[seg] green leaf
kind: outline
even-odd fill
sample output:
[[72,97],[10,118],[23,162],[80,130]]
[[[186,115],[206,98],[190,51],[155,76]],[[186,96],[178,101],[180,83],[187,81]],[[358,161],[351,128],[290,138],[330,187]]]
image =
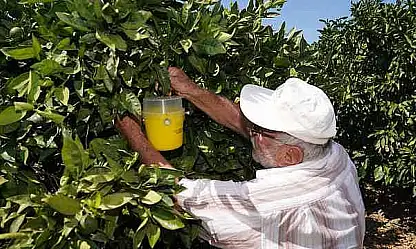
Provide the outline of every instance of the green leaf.
[[150,190],[141,200],[141,202],[145,204],[152,205],[158,203],[162,198],[162,196],[158,194],[158,193],[152,190]]
[[0,186],[5,183],[9,181],[2,176],[0,176]]
[[233,36],[233,34],[229,34],[224,32],[220,32],[216,38],[218,41],[223,42],[229,41]]
[[58,88],[54,90],[54,94],[57,99],[64,105],[67,106],[68,104],[69,99],[69,95],[70,93],[68,88],[66,87],[61,87],[63,88]]
[[1,234],[0,235],[0,240],[13,239],[21,239],[28,238],[29,236],[29,234],[23,233],[3,233]]
[[[58,44],[56,47],[61,50],[76,50],[76,46],[73,44],[71,44],[71,39],[67,37],[67,38],[62,39]],[[93,33],[92,35],[94,36]],[[95,36],[94,39],[95,41]]]
[[[23,37],[24,33],[23,34],[23,29],[20,27],[14,27],[12,28],[11,28],[9,32],[9,36],[15,38],[20,37],[18,38]],[[5,29],[1,29],[0,33],[3,37],[6,36],[6,31]]]
[[287,40],[289,41],[295,38],[299,35],[301,34],[302,30],[297,30],[294,26],[289,32],[287,36]]
[[81,218],[80,223],[80,224],[83,229],[83,233],[88,234],[90,234],[94,232],[98,229],[98,223],[97,219],[94,218],[88,215],[85,215]]
[[55,123],[58,124],[62,124],[65,118],[66,117],[59,114],[54,113],[49,110],[45,111],[36,110],[36,113],[45,118],[51,120]]
[[41,53],[41,45],[38,39],[32,34],[32,45],[34,56],[38,58],[39,59],[40,59],[39,56],[40,51]]
[[[108,73],[112,79],[115,79],[117,77],[117,73],[120,59],[119,58],[119,57],[114,54],[107,60],[106,64],[106,68]],[[112,91],[111,89],[110,93]]]
[[416,45],[414,45],[412,41],[407,34],[404,34],[404,36],[409,45],[414,49],[416,49]]
[[28,4],[43,3],[48,3],[56,1],[54,0],[23,0],[18,3],[20,4]]
[[11,107],[8,107],[0,113],[0,125],[6,125],[11,124],[20,120],[26,115],[26,111],[17,111],[14,106],[9,106]]
[[130,14],[127,22],[121,24],[121,25],[124,29],[131,30],[136,30],[140,28],[144,27],[145,23],[152,17],[152,13],[148,11],[140,10],[139,10],[131,13]]
[[148,222],[149,222],[149,218],[147,217],[145,218],[144,218],[139,226],[136,231],[133,237],[133,248],[139,248],[146,234],[146,229],[143,229]]
[[183,24],[187,24],[188,21],[189,13],[192,7],[192,2],[185,1],[182,8],[181,19],[183,20],[181,20]]
[[65,217],[64,220],[64,226],[61,232],[62,237],[66,238],[69,237],[70,233],[78,226],[78,220],[74,217]]
[[289,73],[291,77],[297,77],[298,75],[298,73],[295,68],[290,68]]
[[16,122],[15,123],[8,125],[4,126],[0,125],[0,135],[3,135],[8,134],[15,131],[20,127],[20,123]]
[[77,176],[88,164],[88,153],[84,149],[78,138],[75,140],[73,140],[69,132],[65,131],[62,132],[63,138],[63,145],[61,153],[63,162],[64,162],[67,171]]
[[36,57],[35,51],[34,51],[32,46],[28,47],[18,48],[9,48],[3,47],[5,48],[0,49],[1,52],[7,56],[11,57],[16,60],[23,60],[30,59]]
[[10,94],[14,94],[16,89],[18,93],[18,97],[22,97],[27,94],[27,102],[32,103],[37,100],[37,99],[40,95],[39,76],[34,72],[30,71],[30,72],[22,74],[15,78],[14,78],[8,83],[7,88],[7,92]]
[[22,159],[24,164],[27,165],[27,161],[29,157],[29,150],[28,148],[24,146],[20,146],[21,154],[21,159]]
[[383,179],[384,177],[384,173],[383,168],[382,166],[378,166],[374,171],[374,175],[375,181],[379,181]]
[[185,51],[187,54],[189,51],[189,47],[190,49],[192,45],[192,41],[189,39],[185,39],[187,40],[181,40],[180,43],[182,47]]
[[289,62],[288,58],[280,56],[276,56],[274,60],[274,66],[277,67],[282,67],[286,68],[290,66],[290,60]]
[[59,63],[54,60],[49,59],[45,59],[40,62],[36,63],[31,66],[31,68],[37,71],[41,74],[46,76],[55,74],[60,72],[64,69],[63,68]]
[[35,107],[31,104],[23,102],[14,102],[14,106],[16,111],[32,111],[34,108]]
[[67,13],[61,12],[56,12],[57,17],[63,22],[69,25],[78,30],[87,32],[91,30],[90,29],[88,23],[78,17],[75,17]]
[[6,199],[9,201],[15,203],[19,205],[19,209],[17,210],[17,214],[19,214],[23,211],[28,207],[37,207],[38,205],[32,202],[29,195],[25,194],[21,194],[23,195],[15,195],[8,198]]
[[40,80],[38,75],[34,72],[30,71],[29,74],[28,90],[28,94],[27,99],[29,103],[34,103],[39,98],[40,94],[40,85],[39,87]]
[[83,35],[79,40],[80,43],[91,44],[95,43],[97,39],[96,38],[96,37],[94,33],[90,33]]
[[151,209],[151,212],[154,219],[163,227],[169,230],[174,230],[182,228],[185,226],[181,219],[169,211],[162,208],[161,208],[156,207]]
[[113,50],[117,49],[122,51],[126,51],[127,49],[127,45],[123,38],[121,36],[114,34],[105,34],[107,33],[97,31],[96,34],[96,38],[103,43],[109,47]]
[[146,233],[150,247],[153,249],[160,237],[161,230],[160,227],[157,226],[150,222],[149,221],[146,227]]
[[131,30],[123,29],[124,33],[131,39],[135,41],[137,41],[149,38],[150,37],[150,33],[147,30],[143,29],[135,30]]
[[137,171],[131,170],[127,170],[129,171],[125,171],[122,175],[122,179],[128,183],[140,183],[140,179],[137,173]]
[[102,20],[102,5],[100,0],[94,0],[94,6],[93,4],[94,9],[94,13],[96,18]]
[[103,80],[104,84],[106,88],[109,92],[112,92],[114,84],[109,75],[106,69],[107,68],[103,66],[105,65],[101,65],[97,67],[97,69],[96,74],[94,78],[96,80]]
[[82,81],[75,81],[74,84],[74,89],[77,94],[80,98],[83,98],[84,96],[84,80],[80,80]]
[[73,4],[72,8],[75,9],[80,16],[90,22],[92,22],[96,21],[96,17],[94,15],[94,8],[93,4],[94,0],[89,1],[81,0],[73,0],[72,3]]
[[108,155],[104,155],[107,161],[109,166],[110,166],[111,172],[118,177],[119,176],[123,173],[123,168],[120,163],[119,163],[113,159],[109,156]]
[[106,223],[105,221],[105,226],[104,231],[108,238],[113,239],[114,237],[114,233],[117,226],[117,223],[119,216],[107,216],[106,218],[105,216]]
[[224,46],[221,42],[216,39],[210,38],[206,39],[205,39],[192,44],[192,46],[195,50],[197,53],[210,55],[225,54],[226,52],[226,50]]
[[117,160],[120,160],[117,150],[121,148],[121,146],[113,141],[108,141],[104,139],[100,138],[95,138],[90,142],[89,147],[94,153],[96,157],[99,157],[103,155],[113,158]]
[[163,195],[162,200],[164,203],[165,204],[170,207],[173,207],[174,205],[174,204],[171,197],[167,195]]
[[91,182],[95,184],[110,182],[110,181],[114,180],[114,174],[101,174],[95,175],[89,175],[81,179],[83,180]]
[[138,208],[137,211],[142,214],[140,215],[139,213],[139,217],[143,219],[141,223],[137,229],[137,231],[141,230],[142,229],[149,223],[150,223],[150,219],[147,215],[147,211],[149,210],[144,208],[141,206],[136,207]]
[[94,77],[95,80],[103,80],[109,78],[108,74],[104,65],[99,65],[97,68],[96,73]]
[[92,247],[87,243],[89,242],[83,241],[82,241],[79,246],[79,249],[89,249]]
[[131,193],[125,192],[118,192],[120,193],[115,193],[107,195],[103,197],[100,205],[98,208],[102,210],[109,210],[118,208],[124,205],[133,199],[133,195]]
[[140,118],[142,109],[141,108],[141,104],[138,98],[134,93],[130,92],[124,92],[120,94],[119,99],[120,103],[124,109],[125,109],[132,114],[139,118]]
[[298,67],[297,66],[296,71],[299,72],[307,74],[315,74],[319,73],[319,69],[313,66],[305,65],[303,65]]
[[134,235],[133,240],[133,248],[136,249],[140,248],[140,244],[141,245],[144,238],[146,234],[146,230],[144,229],[137,229]]
[[21,215],[14,219],[10,226],[9,231],[11,233],[13,233],[18,232],[25,219],[26,215],[24,214],[22,215]]
[[133,79],[135,75],[134,69],[132,67],[128,66],[120,71],[120,73],[122,77],[125,84],[130,87],[132,86]]
[[107,101],[105,101],[109,99],[102,98],[99,103],[98,110],[101,120],[104,124],[111,123],[114,119],[114,115],[112,112],[112,104]]
[[207,66],[208,63],[206,59],[198,57],[192,54],[192,55],[188,57],[188,59],[192,66],[199,72],[203,74],[206,74],[206,70]]
[[58,195],[53,195],[43,199],[42,200],[54,209],[60,213],[64,214],[65,215],[74,215],[81,211],[81,206],[80,201],[61,194],[56,194]]
[[17,89],[21,89],[26,88],[26,84],[28,83],[29,76],[29,72],[25,72],[27,73],[20,74],[20,75],[16,77],[11,79],[7,84],[7,93],[10,94],[14,94]]
[[156,75],[157,73],[157,78],[159,82],[162,87],[162,90],[163,94],[167,94],[169,92],[170,88],[170,83],[171,85],[169,73],[167,68],[156,65],[155,64]]

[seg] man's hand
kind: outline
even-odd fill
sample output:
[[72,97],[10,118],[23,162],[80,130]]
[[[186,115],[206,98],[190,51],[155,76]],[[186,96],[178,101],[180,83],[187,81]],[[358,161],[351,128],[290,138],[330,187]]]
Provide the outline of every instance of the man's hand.
[[175,92],[177,94],[180,96],[183,96],[191,92],[197,88],[199,87],[180,69],[176,67],[169,67],[168,71],[170,72],[171,87]]
[[180,96],[186,99],[210,116],[213,120],[241,134],[246,137],[248,136],[245,126],[241,121],[241,115],[239,106],[224,97],[218,96],[207,90],[201,88],[190,79],[181,69],[174,67],[170,67],[169,70],[171,82],[171,88]]

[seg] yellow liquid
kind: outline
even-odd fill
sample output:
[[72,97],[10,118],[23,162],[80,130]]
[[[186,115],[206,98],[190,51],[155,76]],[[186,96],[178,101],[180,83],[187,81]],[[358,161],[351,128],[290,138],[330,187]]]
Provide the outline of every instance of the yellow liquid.
[[184,114],[181,110],[181,112],[176,112],[161,114],[163,113],[148,113],[144,114],[144,122],[146,130],[147,137],[150,142],[157,150],[162,151],[173,150],[178,148],[182,146],[183,142],[183,128]]

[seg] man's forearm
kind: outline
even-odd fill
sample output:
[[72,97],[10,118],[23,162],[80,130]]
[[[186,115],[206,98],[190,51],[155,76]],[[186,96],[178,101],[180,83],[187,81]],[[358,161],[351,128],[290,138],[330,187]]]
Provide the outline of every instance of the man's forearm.
[[242,116],[239,106],[235,104],[225,97],[219,96],[205,89],[200,88],[195,83],[195,86],[192,90],[182,94],[182,98],[183,97],[191,102],[217,122],[247,137],[247,132],[245,127],[242,121],[241,114]]
[[127,116],[122,119],[116,121],[116,126],[123,136],[128,142],[132,149],[140,154],[142,163],[147,164],[157,164],[169,168],[174,168],[170,164],[148,141],[141,129],[139,124],[138,124],[131,118]]
[[130,145],[133,150],[139,152],[140,155],[142,160],[142,163],[147,164],[157,164],[169,167],[171,167],[169,162],[152,146],[144,136],[142,133],[139,137],[134,137],[130,139],[128,139]]

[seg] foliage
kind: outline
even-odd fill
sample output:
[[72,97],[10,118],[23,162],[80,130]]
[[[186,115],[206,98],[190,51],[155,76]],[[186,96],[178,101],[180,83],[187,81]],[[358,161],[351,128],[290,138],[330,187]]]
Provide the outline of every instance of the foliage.
[[[27,192],[16,195],[8,196],[8,192],[3,189],[2,194],[6,199],[6,205],[0,209],[2,219],[0,224],[7,233],[2,234],[2,239],[15,239],[4,244],[8,248],[101,248],[105,245],[110,248],[137,248],[143,243],[145,236],[148,245],[153,248],[162,234],[167,234],[169,230],[177,230],[184,227],[183,219],[194,219],[186,214],[182,214],[174,209],[173,196],[180,189],[175,183],[175,177],[180,176],[182,172],[143,165],[138,168],[138,159],[137,154],[131,154],[121,149],[125,147],[124,142],[116,139],[106,140],[99,138],[92,140],[88,152],[84,149],[77,136],[74,140],[68,131],[63,131],[63,137],[62,158],[65,164],[65,172],[60,181],[59,190],[52,194],[46,194],[39,183],[32,186]],[[195,238],[197,230],[196,225],[191,225],[187,231],[183,230],[178,232],[187,235],[188,239]],[[176,233],[170,236],[180,236]]]
[[[311,62],[313,54],[299,31],[293,30],[286,36],[284,22],[279,31],[273,32],[271,27],[262,25],[262,19],[275,16],[283,4],[283,0],[251,1],[246,9],[239,9],[235,2],[228,10],[215,1],[129,0],[108,1],[92,0],[24,0],[18,3],[6,0],[3,8],[0,37],[1,51],[0,98],[0,182],[2,213],[0,228],[3,233],[0,237],[8,247],[23,248],[124,248],[139,245],[146,234],[148,239],[140,247],[156,246],[158,240],[173,248],[190,247],[196,232],[194,222],[182,212],[175,210],[169,198],[179,189],[171,179],[179,174],[153,168],[139,167],[139,159],[126,147],[113,127],[114,118],[127,112],[137,116],[141,114],[142,97],[167,94],[170,87],[167,66],[180,66],[200,85],[237,101],[236,97],[244,84],[253,83],[274,88],[288,77],[298,75],[305,78],[316,72]],[[185,103],[191,114],[186,121],[185,147],[180,152],[168,155],[174,164],[188,176],[202,176],[209,174],[213,179],[252,179],[255,168],[247,142],[214,123],[188,103]],[[175,236],[183,239],[181,243]]]
[[415,136],[416,106],[415,84],[416,76],[416,8],[413,1],[403,1],[403,3],[390,4],[375,0],[365,0],[352,5],[352,17],[348,19],[341,19],[325,21],[325,27],[321,32],[320,40],[315,44],[319,53],[317,59],[323,71],[314,77],[314,81],[322,84],[332,98],[336,106],[339,126],[338,138],[349,150],[358,166],[361,177],[369,181],[382,181],[386,186],[413,187],[413,191],[416,195],[416,140]]

